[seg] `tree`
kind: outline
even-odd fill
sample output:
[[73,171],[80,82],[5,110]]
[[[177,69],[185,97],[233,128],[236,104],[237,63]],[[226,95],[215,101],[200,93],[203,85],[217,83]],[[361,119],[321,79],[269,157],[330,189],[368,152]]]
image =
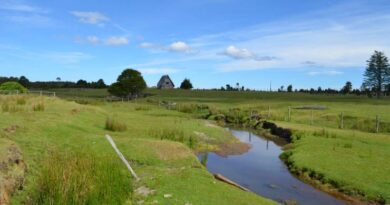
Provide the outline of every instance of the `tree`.
[[116,82],[111,85],[108,90],[109,93],[116,96],[121,97],[137,97],[146,87],[146,83],[141,74],[139,71],[132,69],[125,69],[118,77]]
[[80,80],[77,81],[76,86],[80,88],[87,88],[88,86],[88,82],[85,80],[80,79]]
[[61,78],[59,77],[56,78],[57,81],[61,81]]
[[287,88],[287,92],[292,92],[293,90],[293,86],[291,85],[290,84]]
[[382,92],[384,88],[384,86],[390,83],[390,68],[389,64],[388,59],[383,52],[375,51],[373,55],[371,57],[367,62],[367,66],[366,70],[364,74],[364,85],[368,88],[372,90],[376,93],[377,98],[380,98]]
[[107,86],[104,81],[103,79],[99,79],[96,83],[96,88],[106,88]]
[[21,76],[18,81],[19,83],[25,87],[28,87],[30,83],[30,82],[25,76]]
[[189,79],[185,78],[181,84],[180,88],[183,89],[189,90],[193,88],[193,86]]
[[352,83],[349,81],[348,80],[342,89],[341,88],[341,93],[346,94],[347,94],[351,93],[352,89]]

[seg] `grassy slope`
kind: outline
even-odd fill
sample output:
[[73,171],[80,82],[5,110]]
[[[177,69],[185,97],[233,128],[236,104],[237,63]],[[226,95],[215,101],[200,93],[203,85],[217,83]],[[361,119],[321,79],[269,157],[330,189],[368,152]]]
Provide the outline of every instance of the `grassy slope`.
[[[237,107],[243,109],[256,109],[266,117],[269,104],[272,110],[271,120],[276,121],[278,125],[298,131],[306,132],[302,138],[294,144],[291,159],[297,168],[311,170],[323,174],[326,179],[336,181],[340,189],[346,192],[361,191],[371,199],[380,196],[390,202],[390,164],[388,160],[390,156],[390,136],[389,131],[379,134],[372,133],[374,124],[365,120],[371,118],[373,121],[373,115],[379,114],[382,120],[386,123],[390,121],[390,112],[389,99],[377,100],[354,96],[330,96],[282,93],[242,93],[234,92],[194,91],[188,92],[175,90],[163,91],[151,90],[156,94],[155,99],[187,103],[204,103],[223,110]],[[287,106],[311,105],[313,104],[327,105],[328,109],[321,111],[314,111],[314,126],[310,126],[311,116],[311,111],[306,110],[292,110],[292,122],[286,122]],[[346,116],[346,127],[351,129],[337,130],[339,122],[339,112],[344,112]],[[312,135],[313,132],[321,133],[324,129],[328,136]],[[359,131],[359,129],[370,131],[366,132]]]
[[[134,188],[145,185],[157,192],[146,198],[134,195],[129,199],[128,203],[144,200],[147,205],[156,200],[161,204],[184,204],[188,202],[194,204],[272,204],[274,203],[250,193],[246,193],[217,181],[200,164],[191,150],[181,143],[169,141],[162,141],[149,134],[156,129],[170,129],[175,128],[181,130],[187,135],[192,135],[194,131],[206,133],[212,143],[218,143],[226,140],[232,139],[224,129],[206,126],[204,121],[195,120],[181,113],[164,110],[154,106],[143,107],[143,105],[127,103],[102,104],[98,106],[85,106],[70,102],[63,101],[55,98],[45,98],[45,112],[32,112],[32,104],[40,102],[40,97],[27,99],[26,105],[16,105],[16,112],[0,112],[0,125],[1,129],[14,125],[20,126],[15,133],[3,133],[2,136],[16,142],[23,152],[26,162],[29,166],[25,188],[13,197],[13,204],[20,204],[33,189],[40,171],[40,164],[48,157],[52,150],[59,150],[64,153],[70,152],[89,151],[95,155],[110,156],[116,155],[104,138],[104,134],[110,133],[128,160],[132,161],[136,172],[141,176],[142,180],[136,183]],[[118,133],[111,133],[104,130],[104,123],[108,115],[125,123],[128,128],[126,132]],[[7,101],[11,104],[15,104],[16,99],[1,98],[2,104]],[[173,194],[172,198],[167,199],[162,196],[166,194]],[[125,167],[118,163],[121,169],[125,171]]]
[[311,134],[309,133],[321,133],[323,128],[315,128],[308,126],[282,122],[278,122],[278,126],[289,127],[295,130],[304,131],[307,133],[301,135],[301,139],[297,141],[293,144],[292,155],[290,158],[297,168],[311,170],[324,176],[325,180],[333,180],[337,182],[338,188],[348,193],[353,194],[354,190],[358,190],[365,194],[370,199],[374,199],[380,196],[390,202],[390,165],[388,161],[390,157],[390,136],[381,134],[373,134],[356,131],[351,131],[332,129],[327,129],[325,135]]
[[[271,106],[271,120],[277,121],[279,125],[308,133],[294,145],[292,159],[298,168],[312,170],[322,174],[328,179],[337,181],[341,187],[347,191],[353,189],[359,189],[371,198],[380,195],[390,201],[390,180],[388,174],[390,170],[390,163],[386,163],[390,156],[390,139],[388,127],[390,120],[390,102],[388,98],[377,100],[362,96],[318,95],[279,93],[226,92],[208,91],[156,90],[152,89],[147,91],[155,95],[149,99],[154,99],[155,103],[163,100],[181,103],[200,103],[209,105],[218,109],[227,110],[231,108],[254,109],[259,111],[263,116],[267,116],[268,106]],[[314,111],[314,126],[310,126],[311,116],[311,111],[305,110],[292,110],[292,122],[286,122],[287,106],[314,105],[326,105],[329,109],[321,111]],[[373,134],[374,120],[376,114],[380,116],[382,123],[382,134]],[[324,137],[310,134],[314,131],[321,131],[325,129],[328,132],[334,133],[335,137]],[[339,115],[342,111],[345,115],[345,130],[337,129],[340,122]],[[87,96],[89,91],[85,91],[82,95]],[[101,93],[106,92],[101,89]]]

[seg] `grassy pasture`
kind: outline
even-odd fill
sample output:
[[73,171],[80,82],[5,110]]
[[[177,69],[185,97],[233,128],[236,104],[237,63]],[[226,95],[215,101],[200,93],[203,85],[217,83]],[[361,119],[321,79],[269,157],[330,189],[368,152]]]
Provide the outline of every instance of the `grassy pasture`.
[[[24,159],[28,167],[23,189],[16,192],[12,197],[11,204],[51,204],[56,201],[65,204],[135,204],[141,201],[145,204],[178,204],[274,204],[273,202],[250,193],[245,193],[235,188],[215,180],[197,160],[192,150],[209,149],[216,149],[218,144],[228,141],[235,142],[234,138],[225,130],[199,119],[194,119],[186,113],[170,111],[160,107],[143,103],[106,103],[100,102],[98,106],[84,105],[51,97],[29,96],[0,96],[0,103],[8,105],[11,109],[1,110],[0,115],[1,140],[5,140],[16,143],[23,153]],[[125,167],[120,161],[104,137],[106,133],[111,135],[125,156],[133,165],[135,170],[142,179],[138,182],[132,181]],[[107,130],[105,126],[108,118],[123,123],[127,129],[115,132]],[[151,191],[148,196],[144,196],[137,191],[141,187],[146,187]],[[163,137],[165,132],[179,137],[170,139]],[[42,104],[45,108],[41,110],[33,109],[35,104]],[[170,193],[170,198],[163,197]],[[10,132],[10,127],[16,128]],[[192,146],[189,139],[193,139]]]
[[[219,144],[233,139],[227,132],[198,118],[208,113],[208,109],[226,112],[234,111],[242,115],[249,115],[251,110],[255,110],[268,119],[275,122],[280,126],[293,129],[297,138],[286,152],[292,170],[306,178],[314,178],[323,183],[330,184],[339,190],[352,195],[356,194],[363,195],[368,199],[390,201],[390,177],[390,163],[386,163],[390,156],[390,137],[389,133],[390,111],[390,99],[370,99],[364,96],[315,95],[292,93],[223,92],[217,91],[147,90],[151,97],[130,102],[106,103],[100,99],[108,93],[104,90],[77,90],[77,98],[71,96],[74,91],[57,90],[57,96],[70,100],[75,100],[80,103],[62,101],[56,98],[45,98],[44,111],[34,111],[33,105],[41,102],[39,97],[19,101],[15,99],[2,101],[6,108],[0,117],[9,120],[0,122],[1,128],[14,124],[23,125],[21,129],[10,137],[22,148],[33,171],[28,174],[26,189],[14,197],[15,202],[20,202],[30,193],[34,192],[33,181],[38,179],[40,162],[48,155],[46,151],[52,149],[71,152],[87,148],[94,151],[95,155],[103,157],[112,156],[113,152],[102,137],[106,133],[111,133],[119,147],[133,164],[143,180],[139,183],[134,183],[132,191],[145,185],[156,192],[147,197],[143,197],[133,191],[126,203],[134,203],[145,200],[146,205],[157,201],[161,204],[184,204],[188,202],[194,204],[262,204],[273,203],[247,193],[242,193],[216,181],[199,164],[191,150],[216,149]],[[327,110],[291,110],[291,121],[287,121],[288,107],[305,105],[317,105],[326,106]],[[104,128],[108,118],[121,123],[127,128],[114,133]],[[175,102],[177,111],[167,109],[158,103],[163,102]],[[375,133],[375,115],[381,116],[380,134]],[[344,113],[344,129],[339,129],[341,112]],[[173,194],[172,198],[164,198],[164,194]],[[270,105],[271,115],[267,116]],[[59,94],[63,91],[69,95]]]

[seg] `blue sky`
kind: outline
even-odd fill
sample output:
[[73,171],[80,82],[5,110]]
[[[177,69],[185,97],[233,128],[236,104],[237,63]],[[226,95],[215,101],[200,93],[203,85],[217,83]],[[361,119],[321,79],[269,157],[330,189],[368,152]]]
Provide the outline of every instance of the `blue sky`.
[[271,80],[274,90],[283,85],[291,84],[296,88],[324,87],[339,88],[348,80],[356,87],[360,87],[366,62],[374,50],[380,50],[390,55],[390,2],[386,0],[248,0],[158,0],[131,1],[127,0],[86,0],[80,1],[58,0],[54,1],[36,0],[0,0],[0,76],[26,76],[31,80],[54,80],[59,77],[64,80],[72,80],[85,79],[89,81],[102,78],[108,83],[112,83],[124,68],[134,68],[142,72],[149,86],[154,86],[162,74],[169,74],[177,86],[185,77],[190,78],[196,88],[213,88],[238,82],[246,87],[258,89],[268,89]]

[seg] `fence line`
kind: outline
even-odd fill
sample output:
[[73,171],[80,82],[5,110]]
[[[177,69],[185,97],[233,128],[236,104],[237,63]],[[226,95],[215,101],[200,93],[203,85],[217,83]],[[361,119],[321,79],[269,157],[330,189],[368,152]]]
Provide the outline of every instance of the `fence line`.
[[[287,113],[280,112],[280,108],[273,111],[277,114],[272,114],[271,110],[271,106],[268,106],[268,108],[264,108],[263,112],[267,120],[280,120],[288,122],[294,122],[293,119],[297,119],[294,121],[315,126],[315,116],[316,118],[315,110],[323,110],[323,108],[319,109],[311,108],[305,109],[311,112],[303,115],[297,111],[297,112],[291,110],[295,107],[287,106]],[[347,129],[358,130],[366,132],[372,132],[377,133],[384,132],[388,132],[389,128],[386,128],[386,125],[381,127],[381,123],[382,125],[387,122],[381,121],[381,120],[379,115],[375,115],[375,119],[374,116],[365,118],[364,117],[352,116],[353,118],[348,120],[348,125],[349,125]],[[346,129],[346,117],[345,112],[341,112],[338,116],[338,120],[327,119],[323,119],[325,122],[325,124],[329,124],[331,128]],[[301,114],[302,117],[298,119],[294,118],[294,115],[300,116]],[[321,126],[321,118],[316,123]],[[360,123],[365,123],[369,125],[360,126]],[[336,127],[334,127],[331,125],[334,120]],[[301,121],[307,119],[306,123]],[[328,123],[331,122],[331,124]]]

